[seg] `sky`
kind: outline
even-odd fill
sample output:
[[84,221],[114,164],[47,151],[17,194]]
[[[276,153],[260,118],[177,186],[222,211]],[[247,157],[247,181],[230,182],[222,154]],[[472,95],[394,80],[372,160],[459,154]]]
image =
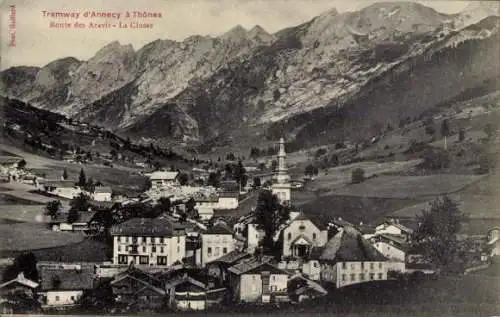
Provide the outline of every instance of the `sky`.
[[[0,69],[21,65],[32,66],[42,66],[56,59],[71,56],[83,60],[90,58],[102,47],[115,39],[122,44],[131,44],[136,50],[148,43],[157,39],[182,40],[193,34],[217,36],[239,24],[248,29],[258,24],[271,33],[305,22],[325,11],[335,8],[340,12],[357,10],[379,1],[367,0],[133,0],[3,0],[0,9],[0,40]],[[461,11],[470,1],[436,1],[417,1],[444,13],[455,13]],[[120,18],[86,18],[82,14],[93,11],[100,12],[120,13]],[[161,17],[139,18],[125,17],[127,10],[131,15],[133,11],[161,14]],[[50,17],[48,12],[79,13],[78,19],[74,17]],[[117,26],[112,28],[94,29],[87,28],[92,23],[107,23]],[[151,28],[131,28],[135,22],[152,25]],[[69,23],[70,27],[58,28],[50,27],[51,22],[64,24]],[[75,22],[84,23],[86,28],[75,28]],[[119,23],[130,28],[119,28]]]

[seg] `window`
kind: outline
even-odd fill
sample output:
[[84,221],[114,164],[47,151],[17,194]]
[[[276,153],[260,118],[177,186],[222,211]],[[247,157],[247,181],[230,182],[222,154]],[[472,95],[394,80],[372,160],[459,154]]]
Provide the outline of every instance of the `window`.
[[305,229],[305,227],[306,226],[303,225],[299,226],[299,230],[302,231],[306,230]]
[[157,256],[157,265],[167,265],[167,257],[165,256]]
[[164,239],[162,236],[160,239],[160,243],[164,243]]
[[138,241],[138,237],[132,237],[132,243],[137,243]]
[[362,281],[366,278],[365,277],[364,273],[360,273],[359,276],[361,281]]
[[380,261],[379,265],[379,269],[382,269],[382,263]]
[[351,270],[354,270],[355,269],[355,265],[353,262],[351,265]]
[[142,264],[148,264],[149,262],[149,257],[147,256],[140,256],[139,259],[139,263]]
[[373,270],[374,268],[374,263],[370,263],[370,269]]
[[74,298],[76,297],[72,296],[69,298],[73,301],[76,299]]
[[292,238],[292,234],[290,233],[288,233],[288,240],[291,240]]
[[118,255],[118,264],[127,264],[127,255]]
[[210,255],[212,252],[212,248],[210,247],[207,248],[207,253]]
[[313,265],[316,269],[318,267],[318,263],[316,262],[314,262]]
[[313,236],[313,240],[316,240],[316,233],[313,233],[312,238]]
[[130,237],[126,237],[126,242],[129,243],[130,243]]
[[355,274],[351,274],[351,281],[355,281],[356,279],[356,275]]
[[226,254],[227,253],[227,249],[225,246],[223,249],[223,254]]
[[342,269],[346,269],[346,263],[344,262],[342,262]]
[[378,279],[382,280],[383,278],[383,274],[381,273],[378,274]]
[[147,237],[142,237],[142,241],[143,243],[147,243]]
[[[152,247],[152,251],[153,253],[156,252],[156,246],[153,245]],[[162,249],[164,248],[162,247],[161,247]]]
[[375,276],[375,274],[374,273],[370,273],[370,280],[374,280]]
[[121,247],[122,246],[118,245],[118,252],[121,252]]
[[55,301],[59,301],[60,299],[60,297],[59,296],[55,296]]
[[342,281],[346,281],[346,274],[342,274]]
[[160,247],[160,253],[164,253],[164,247],[162,247],[164,246]]
[[146,252],[146,246],[142,246],[142,252]]
[[361,270],[364,270],[364,262],[361,262]]

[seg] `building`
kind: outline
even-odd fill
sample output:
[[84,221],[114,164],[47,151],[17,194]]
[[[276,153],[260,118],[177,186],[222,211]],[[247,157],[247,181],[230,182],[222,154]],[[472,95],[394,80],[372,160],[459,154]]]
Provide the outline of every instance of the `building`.
[[23,272],[20,272],[16,278],[6,282],[0,285],[0,298],[4,298],[10,295],[18,294],[22,293],[29,298],[35,298],[35,291],[39,286],[39,284],[33,281],[26,278],[25,277]]
[[124,307],[132,307],[140,309],[154,309],[166,306],[167,301],[165,289],[161,280],[131,265],[127,270],[115,276],[110,284],[117,304]]
[[151,189],[154,190],[159,190],[169,185],[179,185],[178,180],[179,172],[175,171],[156,171],[154,172],[146,175],[150,177],[151,185]]
[[67,213],[63,213],[59,214],[56,218],[51,220],[49,223],[53,231],[85,231],[90,229],[90,223],[94,218],[97,213],[85,211],[80,213],[80,216],[76,222],[70,223],[67,221],[68,215]]
[[204,310],[213,304],[220,303],[224,297],[226,290],[225,288],[210,288],[208,284],[192,277],[185,273],[184,275],[175,277],[167,282],[165,286],[168,296],[168,304],[170,308],[180,311],[185,311]]
[[207,221],[213,218],[214,214],[214,209],[210,207],[196,207],[196,209],[198,213],[199,219],[202,221]]
[[398,235],[405,238],[406,241],[410,241],[413,230],[402,224],[400,224],[398,220],[394,220],[392,219],[383,223],[375,228],[375,235],[386,234],[394,235]]
[[244,302],[261,302],[265,303],[289,300],[287,291],[288,281],[290,274],[286,271],[278,268],[270,263],[270,258],[262,257],[264,258],[252,257],[253,258],[242,260],[228,269],[229,275],[229,284],[233,293],[232,295],[234,300]]
[[235,209],[238,207],[239,203],[239,193],[235,192],[220,192],[219,194],[217,207],[213,209],[226,210],[230,210]]
[[409,246],[403,237],[398,235],[384,234],[379,234],[369,239],[370,243],[385,257],[388,259],[387,265],[388,271],[393,271],[404,272],[405,270],[406,253],[409,248]]
[[6,175],[12,170],[16,169],[20,165],[19,164],[23,159],[22,157],[8,156],[0,156],[0,175]]
[[487,250],[490,256],[496,256],[500,255],[500,228],[494,228],[490,230],[489,230],[486,236],[487,240]]
[[105,186],[98,186],[100,187],[95,187],[94,191],[91,196],[92,199],[96,201],[111,201],[112,199],[112,191],[111,187]]
[[223,223],[216,223],[215,225],[204,232],[201,235],[202,250],[201,255],[201,265],[204,266],[209,262],[213,261],[231,252],[235,249],[235,242],[233,238],[233,232]]
[[301,212],[286,225],[281,231],[282,253],[282,257],[305,258],[309,256],[313,248],[322,247],[328,242],[328,229],[324,226],[319,226],[312,222],[305,214]]
[[279,200],[282,204],[289,204],[291,200],[291,189],[290,178],[287,171],[285,160],[286,156],[285,147],[285,143],[282,137],[279,142],[279,148],[277,158],[278,164],[277,171],[274,178],[274,182],[271,189],[273,194],[277,196]]
[[319,258],[321,270],[321,281],[333,284],[338,288],[349,285],[378,280],[387,280],[387,259],[366,240],[362,237],[361,233],[352,227],[347,226],[342,228],[327,242]]
[[195,197],[194,199],[196,203],[195,208],[199,208],[202,207],[216,209],[218,208],[219,201],[219,197],[215,195],[211,195],[213,196],[203,196]]
[[74,306],[83,295],[84,291],[89,290],[94,288],[94,273],[95,269],[92,265],[72,264],[60,264],[51,265],[40,265],[38,269],[41,281],[40,287],[38,291],[39,299],[42,304],[42,308],[61,308]]
[[45,180],[43,184],[43,188],[45,192],[61,197],[69,199],[73,199],[82,193],[82,191],[79,187],[75,185],[75,181],[71,180]]
[[210,276],[219,280],[221,284],[225,285],[228,281],[228,269],[240,261],[252,257],[252,255],[248,253],[235,250],[217,259],[206,264],[206,268],[209,276]]
[[258,247],[261,240],[264,236],[264,231],[258,228],[256,223],[247,223],[246,226],[246,251],[249,253],[254,253],[257,248]]
[[134,218],[115,226],[110,230],[113,237],[113,263],[127,265],[131,263],[142,265],[162,266],[165,267],[171,266],[177,262],[182,262],[186,255],[185,249],[186,243],[186,226],[180,224],[170,217],[165,216],[161,216],[157,218]]

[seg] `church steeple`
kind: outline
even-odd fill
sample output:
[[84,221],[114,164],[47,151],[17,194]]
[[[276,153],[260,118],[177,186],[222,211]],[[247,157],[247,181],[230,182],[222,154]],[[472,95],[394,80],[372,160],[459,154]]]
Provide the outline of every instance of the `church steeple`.
[[272,187],[272,193],[277,196],[281,203],[287,204],[290,202],[291,196],[290,192],[291,192],[290,178],[287,169],[285,161],[286,157],[285,142],[283,138],[280,138],[279,143],[279,147],[277,157],[278,167],[277,165],[277,170],[274,176],[274,183]]

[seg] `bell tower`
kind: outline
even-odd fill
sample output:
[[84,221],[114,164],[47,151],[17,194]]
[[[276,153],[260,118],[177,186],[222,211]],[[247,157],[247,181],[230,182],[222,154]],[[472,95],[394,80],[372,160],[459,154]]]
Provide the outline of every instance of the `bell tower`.
[[286,156],[285,147],[285,142],[283,138],[280,138],[279,144],[279,148],[277,156],[277,161],[278,163],[277,170],[273,178],[272,193],[276,195],[282,204],[289,204],[291,200],[291,189],[290,178],[287,169],[285,161]]

